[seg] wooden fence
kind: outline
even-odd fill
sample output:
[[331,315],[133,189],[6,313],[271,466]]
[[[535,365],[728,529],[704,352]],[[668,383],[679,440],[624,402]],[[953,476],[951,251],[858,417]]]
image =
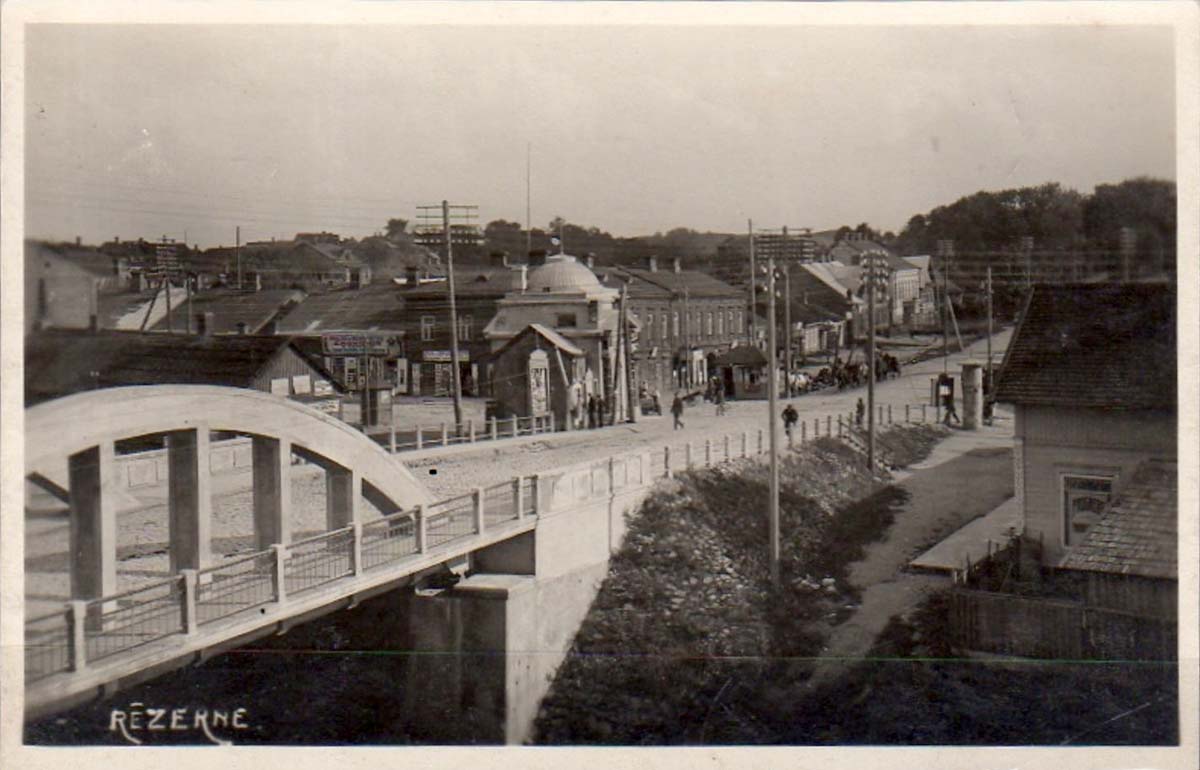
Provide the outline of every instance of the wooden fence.
[[1176,656],[1177,624],[1172,621],[1132,613],[1089,606],[1075,601],[956,588],[951,590],[950,631],[955,644],[967,650],[1024,657],[1072,660],[1174,660]]

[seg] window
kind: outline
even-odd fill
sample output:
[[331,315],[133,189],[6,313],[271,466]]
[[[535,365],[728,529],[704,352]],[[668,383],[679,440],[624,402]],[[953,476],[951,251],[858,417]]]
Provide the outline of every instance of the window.
[[655,331],[654,325],[655,318],[653,313],[648,312],[646,316],[646,321],[644,326],[645,332],[645,339],[652,339]]
[[731,309],[727,311],[727,317],[728,331],[730,335],[735,335],[739,333],[739,331],[735,325],[735,311]]
[[472,322],[473,320],[471,315],[462,315],[457,318],[458,330],[458,340],[470,340],[472,332]]
[[672,321],[673,337],[680,337],[680,316],[678,311],[674,311],[672,315]]
[[744,331],[746,330],[746,327],[744,319],[744,311],[739,310],[737,313],[737,324],[738,328]]
[[435,326],[435,317],[433,316],[426,315],[421,317],[421,341],[432,341],[433,339]]
[[705,336],[709,337],[713,336],[714,330],[713,317],[713,313],[710,311],[705,313],[705,317],[704,332]]
[[556,328],[577,328],[577,321],[574,313],[561,313],[556,315]]
[[1080,475],[1062,475],[1064,530],[1064,545],[1070,546],[1080,542],[1091,525],[1097,522],[1112,497],[1113,476]]
[[660,331],[659,338],[664,341],[669,338],[668,327],[669,320],[667,312],[664,310],[660,316]]
[[725,316],[721,311],[717,311],[716,316],[716,329],[718,336],[725,336]]

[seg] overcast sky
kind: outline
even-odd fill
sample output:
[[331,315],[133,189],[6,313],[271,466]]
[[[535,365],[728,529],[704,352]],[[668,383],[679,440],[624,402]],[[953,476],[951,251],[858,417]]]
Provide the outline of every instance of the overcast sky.
[[880,229],[900,230],[909,217],[969,193],[1054,181],[1088,193],[1095,185],[1141,175],[1175,178],[1173,49],[1170,29],[1103,27],[773,27],[769,28],[501,27],[66,26],[31,26],[27,39],[26,198],[27,236],[100,240],[169,235],[205,246],[232,244],[237,224],[245,241],[321,229],[357,237],[380,230],[390,216],[414,219],[417,205],[448,200],[479,205],[480,220],[526,220],[526,147],[532,145],[532,219],[542,226],[556,215],[625,236],[683,227],[743,232],[746,225],[832,227],[866,221]]

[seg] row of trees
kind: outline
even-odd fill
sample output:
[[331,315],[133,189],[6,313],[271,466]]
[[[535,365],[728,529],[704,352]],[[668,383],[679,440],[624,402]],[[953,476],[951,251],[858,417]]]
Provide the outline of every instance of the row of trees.
[[982,191],[911,218],[893,244],[905,254],[937,253],[937,241],[952,238],[957,252],[1005,251],[1022,248],[1023,239],[1030,239],[1037,250],[1082,251],[1111,251],[1119,249],[1122,228],[1130,228],[1136,233],[1140,252],[1174,251],[1176,219],[1176,187],[1174,182],[1141,177],[1114,184],[1098,185],[1092,194],[1086,195],[1054,183],[993,192]]

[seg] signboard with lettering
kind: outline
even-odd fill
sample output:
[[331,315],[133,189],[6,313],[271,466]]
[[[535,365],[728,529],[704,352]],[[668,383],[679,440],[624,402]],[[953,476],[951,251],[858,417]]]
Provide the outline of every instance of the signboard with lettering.
[[325,355],[340,356],[353,356],[358,355],[392,357],[398,357],[401,352],[400,336],[394,333],[372,332],[331,332],[322,335],[322,350]]
[[[450,363],[452,359],[451,351],[447,350],[425,350],[422,354],[424,362],[445,363]],[[459,359],[460,363],[469,361],[469,351],[465,350],[459,350]]]
[[549,400],[548,381],[549,367],[547,353],[542,350],[536,350],[530,354],[528,365],[530,409],[533,416],[545,416],[549,409]]

